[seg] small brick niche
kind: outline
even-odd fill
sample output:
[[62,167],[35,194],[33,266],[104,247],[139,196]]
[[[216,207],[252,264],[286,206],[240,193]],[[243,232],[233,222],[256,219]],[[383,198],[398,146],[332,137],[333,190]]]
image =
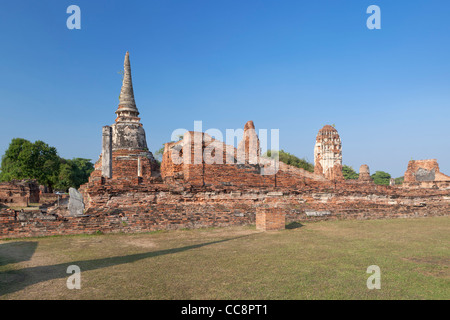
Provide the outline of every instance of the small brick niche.
[[264,231],[283,230],[285,229],[286,221],[285,217],[285,213],[279,208],[258,208],[256,212],[256,229]]

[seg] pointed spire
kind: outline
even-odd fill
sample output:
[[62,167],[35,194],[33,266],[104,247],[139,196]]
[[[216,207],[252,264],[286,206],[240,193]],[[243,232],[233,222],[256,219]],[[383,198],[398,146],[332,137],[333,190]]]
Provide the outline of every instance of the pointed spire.
[[127,51],[124,62],[124,69],[123,82],[120,95],[120,100],[119,105],[121,106],[125,106],[133,108],[137,108],[135,103],[133,87],[132,83],[131,70],[129,55],[129,52]]
[[250,121],[247,122],[244,127],[244,131],[247,130],[251,129],[255,129],[255,127],[254,122],[250,120]]
[[137,118],[139,114],[135,101],[132,81],[130,60],[129,56],[129,52],[127,50],[125,57],[124,64],[124,68],[123,81],[121,91],[119,98],[119,107],[116,112],[117,116],[116,122],[123,121],[139,121],[139,118]]

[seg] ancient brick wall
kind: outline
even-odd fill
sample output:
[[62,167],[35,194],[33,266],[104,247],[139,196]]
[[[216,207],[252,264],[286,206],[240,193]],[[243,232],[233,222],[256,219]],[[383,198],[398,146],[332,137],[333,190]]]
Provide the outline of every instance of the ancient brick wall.
[[0,183],[0,204],[3,204],[7,206],[26,206],[30,203],[39,203],[40,193],[39,186],[35,180],[24,180],[20,181],[16,180],[12,180],[14,181]]
[[59,195],[52,193],[41,193],[39,203],[42,205],[51,205],[57,203],[58,199],[61,201],[68,198],[68,195],[65,194],[57,196]]
[[[294,187],[310,181],[327,181],[323,176],[312,173],[302,169],[293,167],[279,161],[276,174],[261,174],[274,167],[270,159],[261,157],[255,150],[259,164],[252,164],[249,157],[244,155],[256,148],[248,146],[250,139],[241,144],[243,163],[239,163],[237,158],[238,150],[212,138],[205,133],[197,132],[187,132],[180,142],[166,144],[161,167],[161,176],[166,180],[170,178],[180,179],[185,183],[189,183],[196,186],[211,185],[231,185],[253,187],[289,186]],[[255,129],[247,129],[246,133]],[[175,162],[174,157],[178,158]]]
[[184,167],[183,163],[179,161],[174,161],[172,158],[175,153],[181,160],[183,156],[182,145],[182,141],[178,142],[166,143],[163,155],[160,169],[162,178],[166,178],[170,177],[176,179],[184,179],[184,175],[183,171]]
[[105,180],[103,184],[99,182],[86,185],[84,190],[86,205],[86,217],[63,217],[56,214],[35,212],[25,213],[3,210],[0,214],[0,238],[70,234],[94,233],[98,231],[106,233],[122,232],[129,233],[168,229],[255,224],[257,212],[263,208],[285,213],[286,222],[346,219],[369,219],[415,217],[446,215],[450,214],[450,190],[432,189],[407,189],[369,184],[330,183],[316,182],[307,183],[297,188],[287,187],[243,187],[230,185],[214,186],[194,186],[189,184],[141,183],[125,180]]
[[[252,223],[257,207],[277,207],[285,210],[288,220],[292,221],[299,220],[373,218],[422,215],[426,214],[435,215],[445,215],[450,213],[450,190],[440,189],[414,190],[371,184],[365,184],[309,182],[298,186],[298,188],[265,186],[251,187],[244,187],[237,185],[223,185],[197,186],[189,184],[181,185],[170,185],[161,183],[135,185],[131,184],[118,186],[113,181],[107,181],[104,185],[91,186],[84,191],[89,195],[90,202],[87,206],[87,213],[93,212],[104,214],[118,209],[131,210],[138,212],[162,211],[170,214],[172,209],[187,213],[201,212],[200,217],[218,213],[247,217]],[[329,211],[330,215],[318,216],[307,212]]]
[[[144,179],[148,179],[155,175],[159,175],[159,169],[156,163],[153,159],[148,157],[148,152],[136,150],[116,150],[112,152],[112,179],[126,179],[130,180],[135,179],[139,176]],[[100,154],[99,160],[95,163],[94,170],[91,174],[90,179],[91,182],[98,180],[102,177],[102,157]]]

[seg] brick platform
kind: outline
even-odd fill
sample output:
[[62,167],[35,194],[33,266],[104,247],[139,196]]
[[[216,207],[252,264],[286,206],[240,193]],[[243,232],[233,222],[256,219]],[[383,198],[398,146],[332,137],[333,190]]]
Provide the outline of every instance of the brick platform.
[[279,208],[258,208],[256,214],[256,229],[264,231],[283,230],[285,229],[286,221],[286,216],[284,212]]

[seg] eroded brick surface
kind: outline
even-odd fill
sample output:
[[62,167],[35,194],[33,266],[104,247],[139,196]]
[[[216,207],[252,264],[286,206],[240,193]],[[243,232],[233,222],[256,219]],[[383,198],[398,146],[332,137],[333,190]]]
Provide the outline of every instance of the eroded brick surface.
[[14,181],[0,183],[0,205],[14,206],[18,207],[22,206],[26,206],[30,203],[38,203],[40,198],[40,193],[39,186],[35,180],[26,180],[20,181],[12,180]]
[[295,221],[310,221],[344,219],[369,219],[419,217],[447,215],[450,211],[450,190],[430,189],[408,189],[367,184],[313,182],[297,187],[264,187],[216,186],[196,186],[188,184],[171,184],[154,182],[138,184],[128,180],[109,180],[102,183],[91,183],[85,186],[83,191],[87,205],[85,217],[64,217],[56,214],[24,213],[3,210],[0,214],[0,238],[65,234],[92,233],[99,231],[107,233],[122,232],[141,232],[166,229],[191,228],[255,224],[257,212],[264,208],[275,208],[276,212],[284,212],[287,223]]
[[450,177],[440,172],[439,165],[436,159],[430,159],[428,160],[411,160],[408,165],[407,169],[404,176],[404,187],[411,188],[446,188],[450,187]]
[[326,125],[321,129],[320,129],[316,138],[316,142],[314,152],[315,174],[323,175],[329,180],[344,180],[342,172],[342,146],[340,137],[336,129],[330,125]]
[[256,212],[256,229],[263,231],[272,231],[281,230],[285,229],[286,225],[286,220],[284,210],[279,208],[258,208]]

